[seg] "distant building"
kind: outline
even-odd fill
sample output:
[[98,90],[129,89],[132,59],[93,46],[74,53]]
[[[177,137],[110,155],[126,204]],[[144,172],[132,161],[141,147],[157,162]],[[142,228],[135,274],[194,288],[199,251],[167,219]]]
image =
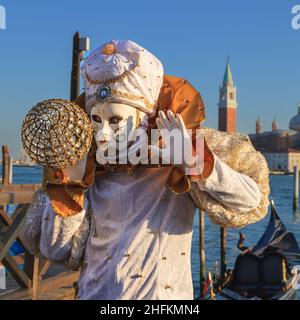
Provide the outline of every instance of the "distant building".
[[300,169],[300,150],[296,150],[289,148],[288,150],[280,152],[265,152],[263,153],[268,163],[269,169],[273,171],[283,171],[289,173],[293,172],[293,170],[294,166],[298,166]]
[[270,170],[278,170],[288,172],[292,172],[294,166],[300,166],[300,105],[299,103],[297,114],[291,118],[289,125],[289,130],[278,129],[277,123],[275,118],[273,119],[271,131],[262,131],[262,124],[259,118],[257,120],[255,126],[255,134],[250,134],[249,136],[255,148],[259,151],[263,153],[269,165]]
[[[290,121],[288,130],[279,129],[275,117],[273,119],[271,126],[271,131],[263,131],[262,122],[258,116],[255,126],[255,134],[248,134],[254,147],[264,155],[268,163],[270,170],[275,171],[293,172],[294,166],[298,166],[300,170],[300,103],[298,106],[298,112]],[[225,72],[222,84],[219,90],[219,100],[218,109],[219,113],[218,122],[218,130],[230,133],[236,133],[237,101],[237,90],[234,84],[229,59],[227,59]]]

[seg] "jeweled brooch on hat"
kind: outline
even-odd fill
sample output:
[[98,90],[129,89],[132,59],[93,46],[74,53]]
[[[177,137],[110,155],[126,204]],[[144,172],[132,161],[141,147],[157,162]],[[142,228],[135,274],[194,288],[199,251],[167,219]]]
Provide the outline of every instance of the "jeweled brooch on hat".
[[99,102],[103,102],[107,100],[111,95],[112,94],[111,89],[110,87],[106,85],[102,85],[98,90],[97,95],[97,99]]

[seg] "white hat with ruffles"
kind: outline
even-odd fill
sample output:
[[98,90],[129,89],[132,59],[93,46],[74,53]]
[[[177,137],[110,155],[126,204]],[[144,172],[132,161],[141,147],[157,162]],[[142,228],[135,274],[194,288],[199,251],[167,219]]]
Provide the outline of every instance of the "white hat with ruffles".
[[155,109],[163,81],[163,67],[160,61],[148,51],[137,44],[129,40],[112,40],[93,51],[86,60],[82,66],[82,74],[84,81],[86,100],[86,107],[88,114],[94,104],[108,101],[118,103],[123,103],[136,108],[148,114],[152,113]]

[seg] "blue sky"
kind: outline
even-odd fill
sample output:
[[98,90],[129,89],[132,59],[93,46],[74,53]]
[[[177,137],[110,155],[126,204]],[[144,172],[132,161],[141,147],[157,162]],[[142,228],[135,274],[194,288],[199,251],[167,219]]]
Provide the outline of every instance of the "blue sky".
[[5,5],[7,16],[7,29],[0,32],[0,144],[8,144],[16,157],[20,146],[20,126],[27,111],[37,102],[47,98],[69,98],[72,38],[74,31],[79,30],[82,36],[90,36],[92,49],[111,39],[130,39],[145,47],[153,53],[163,62],[166,73],[187,78],[201,93],[206,105],[207,115],[206,126],[217,127],[217,117],[218,89],[223,77],[227,55],[230,55],[233,77],[238,90],[238,131],[247,133],[253,132],[256,118],[260,115],[265,131],[270,129],[273,116],[277,119],[280,128],[287,128],[289,120],[296,112],[296,105],[300,100],[300,31],[293,30],[291,26],[291,9],[293,5],[300,4],[300,0],[291,1],[283,0],[225,0],[190,0],[180,1],[174,0],[128,1],[64,0],[39,1],[35,0],[0,0],[0,5]]

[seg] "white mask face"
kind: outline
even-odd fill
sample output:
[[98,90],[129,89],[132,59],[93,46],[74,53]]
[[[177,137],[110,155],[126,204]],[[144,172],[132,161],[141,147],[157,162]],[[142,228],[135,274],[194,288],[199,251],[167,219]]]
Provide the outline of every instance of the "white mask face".
[[91,112],[91,118],[95,139],[98,149],[97,154],[105,154],[105,152],[108,148],[115,149],[117,154],[121,154],[127,151],[128,147],[133,143],[131,139],[134,135],[135,130],[139,125],[140,119],[144,117],[145,113],[137,110],[137,109],[128,105],[119,103],[99,103],[92,107]]

